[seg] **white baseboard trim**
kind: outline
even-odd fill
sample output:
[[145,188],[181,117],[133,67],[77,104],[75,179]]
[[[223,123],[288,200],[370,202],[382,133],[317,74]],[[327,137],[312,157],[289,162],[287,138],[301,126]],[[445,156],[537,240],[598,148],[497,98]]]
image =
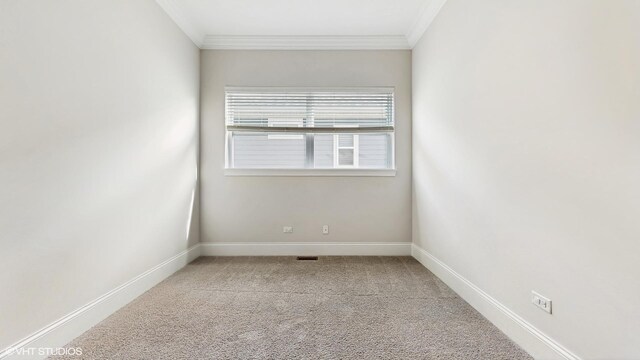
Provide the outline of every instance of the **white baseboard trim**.
[[268,243],[201,243],[201,256],[315,256],[411,256],[411,243],[407,242],[390,243],[364,242],[351,242],[347,243],[329,242],[306,242],[302,243],[276,242]]
[[412,244],[411,255],[444,282],[466,301],[532,356],[537,359],[556,359],[581,360],[578,356],[567,349],[518,315],[434,256],[415,244]]
[[0,352],[0,359],[41,359],[47,357],[39,354],[39,350],[33,350],[31,354],[23,351],[21,356],[16,350],[21,349],[57,348],[65,345],[107,317],[183,267],[190,262],[200,256],[200,243],[172,257],[83,306],[34,333]]
[[37,354],[19,355],[14,350],[22,348],[55,348],[63,346],[184,266],[200,256],[292,256],[301,255],[338,256],[406,256],[411,255],[442,280],[465,300],[518,344],[537,359],[557,359],[580,360],[580,358],[505,306],[441,261],[417,245],[406,242],[394,243],[297,243],[274,242],[270,243],[200,243],[182,252],[134,278],[0,352],[0,359],[40,359],[46,357]]

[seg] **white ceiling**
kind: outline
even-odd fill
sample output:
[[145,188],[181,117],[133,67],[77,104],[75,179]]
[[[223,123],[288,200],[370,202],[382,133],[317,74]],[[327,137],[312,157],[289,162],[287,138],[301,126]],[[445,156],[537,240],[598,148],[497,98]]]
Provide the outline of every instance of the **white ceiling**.
[[389,35],[405,35],[415,20],[425,0],[181,0],[181,5],[186,16],[193,21],[193,25],[207,34],[224,35]]
[[202,48],[323,48],[411,48],[435,16],[446,0],[156,0],[159,4],[195,43]]

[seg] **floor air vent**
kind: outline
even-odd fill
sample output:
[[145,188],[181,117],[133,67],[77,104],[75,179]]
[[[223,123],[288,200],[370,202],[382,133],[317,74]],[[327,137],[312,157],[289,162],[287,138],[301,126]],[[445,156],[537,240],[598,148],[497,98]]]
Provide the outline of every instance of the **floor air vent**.
[[318,260],[318,257],[316,256],[299,256],[298,255],[297,260],[308,261],[314,261]]

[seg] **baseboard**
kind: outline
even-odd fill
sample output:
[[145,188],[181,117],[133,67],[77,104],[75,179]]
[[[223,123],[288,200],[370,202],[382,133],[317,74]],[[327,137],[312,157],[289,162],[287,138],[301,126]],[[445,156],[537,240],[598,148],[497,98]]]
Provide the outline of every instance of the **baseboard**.
[[298,255],[347,256],[413,256],[508,336],[537,359],[557,359],[580,360],[580,358],[505,306],[441,261],[417,245],[408,243],[279,243],[200,243],[167,260],[20,341],[0,353],[0,359],[40,359],[44,357],[37,354],[25,355],[17,355],[15,349],[26,348],[57,348],[66,344],[193,260],[200,256],[294,256]]
[[[0,359],[41,359],[47,356],[40,355],[37,349],[62,347],[146,291],[171,275],[193,260],[200,256],[200,243],[172,257],[85,305],[0,352]],[[34,349],[31,353],[22,351],[22,355],[18,354],[17,349]]]
[[348,243],[328,242],[291,243],[283,242],[272,242],[268,243],[201,243],[201,256],[305,256],[309,255],[326,256],[411,256],[411,243],[407,242],[389,243],[379,243],[375,242],[361,243],[352,242]]
[[443,281],[466,301],[532,356],[537,359],[557,359],[580,360],[580,358],[518,315],[447,265],[425,250],[412,243],[411,252],[412,256]]

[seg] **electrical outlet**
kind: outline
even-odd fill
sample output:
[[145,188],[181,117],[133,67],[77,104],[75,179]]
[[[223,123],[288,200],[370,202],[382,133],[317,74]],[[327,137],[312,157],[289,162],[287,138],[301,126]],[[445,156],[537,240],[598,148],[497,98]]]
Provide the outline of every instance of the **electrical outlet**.
[[291,226],[284,226],[283,229],[283,233],[293,233],[293,227]]
[[329,226],[327,225],[323,225],[322,229],[322,233],[325,235],[329,234]]
[[549,299],[539,294],[534,291],[532,291],[532,297],[531,299],[532,303],[541,309],[550,314],[552,313],[552,301]]

